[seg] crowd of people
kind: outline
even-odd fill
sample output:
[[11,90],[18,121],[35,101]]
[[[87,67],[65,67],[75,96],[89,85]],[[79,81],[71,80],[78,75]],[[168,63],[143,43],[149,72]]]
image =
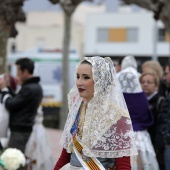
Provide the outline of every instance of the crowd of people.
[[[110,58],[96,56],[94,57],[86,57],[76,66],[76,80],[75,84],[68,94],[68,106],[69,110],[68,115],[61,139],[60,143],[63,148],[60,157],[54,166],[52,156],[43,124],[43,113],[40,104],[43,96],[43,92],[40,83],[40,78],[33,75],[34,67],[33,61],[27,58],[23,58],[16,61],[17,75],[18,86],[14,85],[14,81],[5,74],[0,74],[0,130],[0,147],[1,151],[5,147],[10,147],[19,149],[28,157],[36,161],[33,170],[109,170],[170,170],[170,96],[169,92],[170,82],[170,65],[169,63],[163,68],[158,61],[147,61],[142,64],[142,71],[138,73],[138,65],[134,56],[127,56],[120,60],[116,67]],[[11,88],[9,86],[11,80]]]

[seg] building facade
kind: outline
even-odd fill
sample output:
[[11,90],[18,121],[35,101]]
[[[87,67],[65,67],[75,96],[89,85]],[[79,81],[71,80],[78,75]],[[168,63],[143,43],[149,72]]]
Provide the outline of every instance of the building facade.
[[[63,12],[49,11],[35,11],[27,13],[27,21],[24,23],[17,23],[16,25],[18,32],[18,36],[14,39],[9,39],[8,44],[8,54],[15,52],[32,51],[41,51],[45,50],[52,51],[62,51],[63,44],[64,24]],[[73,20],[72,27],[71,36],[70,49],[75,51],[80,55],[82,55],[83,32],[83,28],[82,25]]]
[[113,12],[107,12],[96,15],[96,14],[87,17],[87,21],[85,31],[85,45],[84,52],[86,56],[92,56],[96,55],[105,56],[109,56],[115,59],[129,55],[134,55],[140,64],[144,61],[149,59],[158,60],[163,64],[167,61],[170,55],[170,39],[169,35],[165,30],[163,25],[160,21],[156,22],[153,18],[153,14],[147,11],[143,10],[134,11],[129,8],[128,10]]
[[[17,23],[16,25],[18,33],[17,37],[15,39],[11,38],[8,42],[8,46],[7,50],[8,54],[15,52],[36,51],[48,50],[49,51],[57,50],[62,52],[63,45],[64,27],[64,15],[62,10],[51,10],[47,8],[46,10],[28,11],[26,14],[26,22],[24,23]],[[82,58],[84,54],[83,55],[84,39],[84,26],[86,18],[86,14],[89,13],[94,14],[105,10],[105,5],[97,6],[82,5],[84,4],[78,6],[72,17],[71,39],[70,44],[70,49],[74,51]]]

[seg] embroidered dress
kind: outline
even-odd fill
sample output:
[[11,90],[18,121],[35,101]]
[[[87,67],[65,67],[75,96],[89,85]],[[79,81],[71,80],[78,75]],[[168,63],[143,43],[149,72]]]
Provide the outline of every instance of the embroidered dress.
[[[94,83],[94,97],[87,103],[85,111],[85,115],[80,115],[79,121],[78,132],[74,133],[73,128],[75,128],[76,122],[79,115],[79,109],[83,100],[79,95],[78,89],[75,85],[68,95],[69,109],[68,117],[66,123],[62,136],[60,143],[67,151],[69,153],[73,153],[73,147],[74,139],[73,137],[76,133],[79,137],[83,147],[82,151],[84,156],[91,158],[117,158],[125,156],[137,155],[136,147],[134,141],[134,135],[131,121],[127,107],[118,81],[116,77],[116,73],[112,62],[110,58],[94,57],[85,57],[85,61],[86,60],[91,63],[92,67],[92,71]],[[69,168],[71,165],[67,165],[62,168]]]
[[82,167],[76,167],[69,164],[71,163],[69,163],[67,164],[59,170],[84,170],[84,168]]
[[[86,107],[86,103],[83,103],[83,101],[78,112],[75,120],[70,132],[74,137],[77,133],[77,137],[78,137],[80,141],[82,137],[83,128],[84,124],[85,112]],[[66,164],[63,168],[62,166],[61,170],[84,170],[84,168],[83,167],[77,167],[70,164],[72,163],[70,163]],[[104,160],[106,165],[108,168],[105,169],[107,170],[115,170],[114,159],[110,159],[111,163],[106,161],[109,159],[107,158],[106,160],[102,159],[101,159],[98,161]],[[89,161],[89,157],[86,156],[82,153],[81,155],[82,157],[85,161]],[[72,151],[73,153],[75,152],[73,151]],[[95,170],[97,169],[95,168],[94,168]],[[81,164],[79,165],[81,166]],[[77,166],[79,166],[78,164]]]

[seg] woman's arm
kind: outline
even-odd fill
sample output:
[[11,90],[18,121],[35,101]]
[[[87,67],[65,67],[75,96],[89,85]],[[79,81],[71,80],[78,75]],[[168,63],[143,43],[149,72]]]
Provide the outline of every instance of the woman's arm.
[[67,153],[66,149],[63,149],[59,159],[58,160],[54,168],[54,170],[58,170],[68,163],[70,162],[70,158],[71,154],[69,153]]
[[120,157],[122,158],[117,158],[115,159],[116,165],[116,170],[131,170],[130,157]]

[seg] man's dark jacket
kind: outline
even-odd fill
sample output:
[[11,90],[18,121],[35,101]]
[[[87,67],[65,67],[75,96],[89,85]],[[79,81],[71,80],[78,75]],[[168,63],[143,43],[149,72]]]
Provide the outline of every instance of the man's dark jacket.
[[[40,79],[39,77],[33,77],[28,79],[27,79],[22,86],[21,89],[18,94],[13,97],[8,97],[5,101],[5,105],[10,114],[10,124],[9,122],[10,129],[11,131],[22,132],[31,132],[32,130],[32,125],[33,127],[35,117],[37,113],[37,110],[39,106],[42,99],[43,95],[42,89],[39,83]],[[8,93],[2,92],[2,100],[3,102],[3,97]]]
[[163,102],[164,97],[159,95],[159,93],[155,94],[151,99],[149,99],[148,103],[149,101],[149,106],[150,110],[153,115],[154,122],[152,126],[148,127],[148,131],[150,135],[152,143],[155,144],[156,132],[157,125],[158,121],[157,118],[158,120],[158,116],[160,109],[160,108]]
[[170,145],[170,92],[164,100],[161,106],[160,111],[158,115],[157,122],[157,133],[156,137],[157,145],[160,147],[167,145]]

